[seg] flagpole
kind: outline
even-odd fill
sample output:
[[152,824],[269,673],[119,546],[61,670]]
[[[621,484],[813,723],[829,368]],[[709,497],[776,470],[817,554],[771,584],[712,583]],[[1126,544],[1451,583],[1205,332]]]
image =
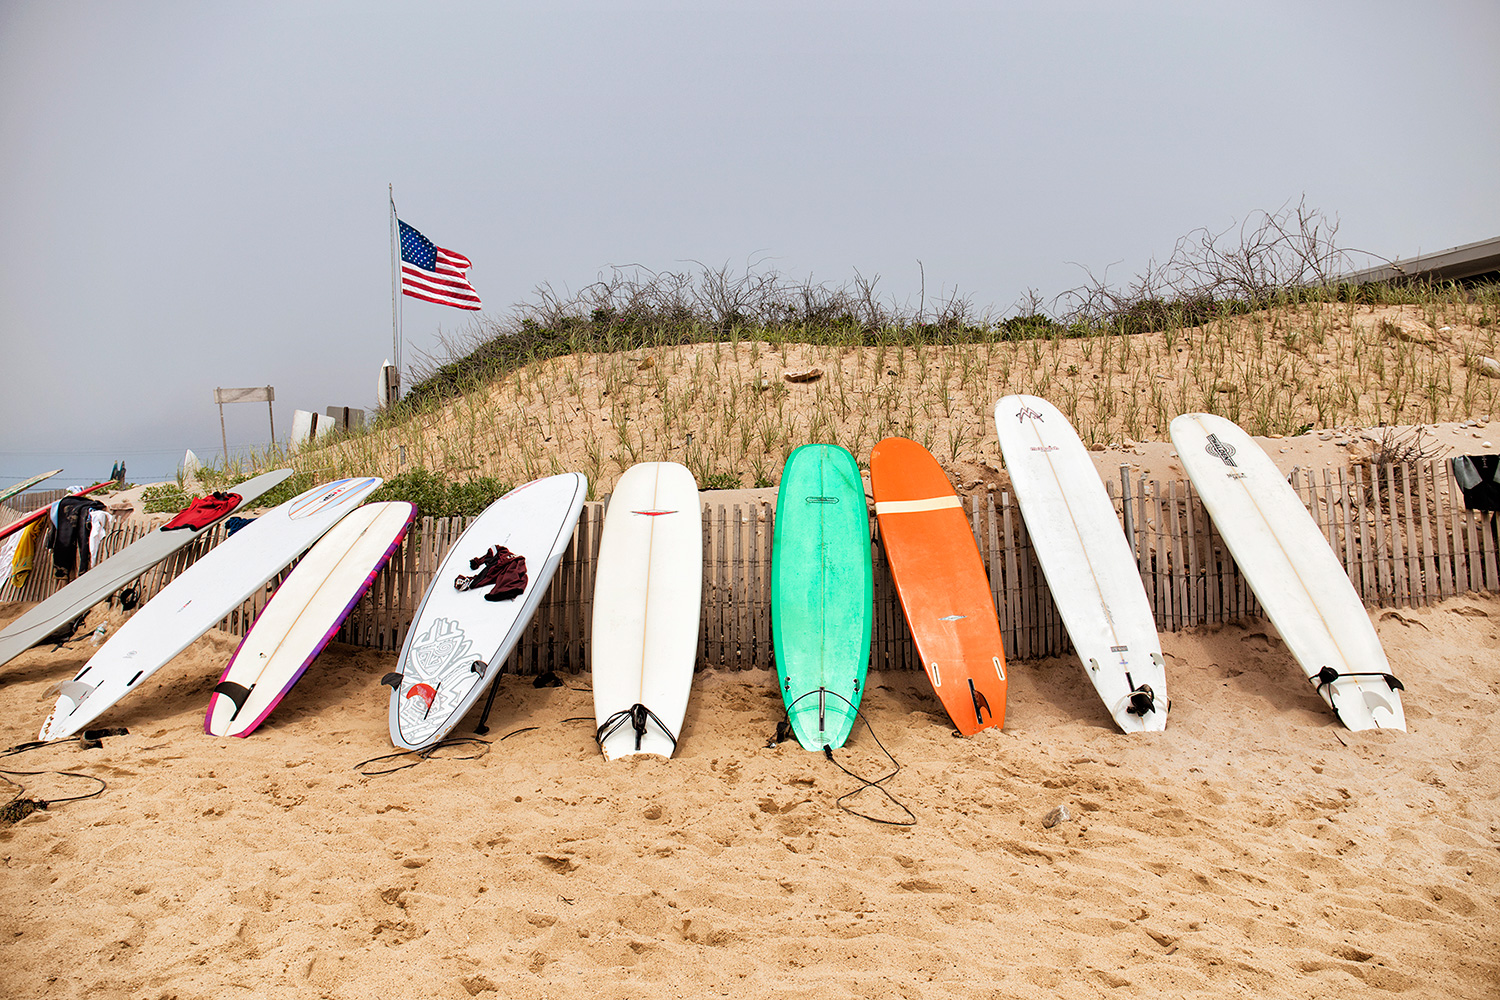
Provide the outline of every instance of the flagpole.
[[393,184],[388,186],[390,202],[391,260],[393,323],[393,362],[399,375],[401,369],[399,315],[399,259],[397,241],[397,213],[394,205]]

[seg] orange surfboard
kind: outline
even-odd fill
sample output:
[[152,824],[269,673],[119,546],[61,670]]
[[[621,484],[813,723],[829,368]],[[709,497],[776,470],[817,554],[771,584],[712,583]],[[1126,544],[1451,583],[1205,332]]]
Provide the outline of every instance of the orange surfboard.
[[892,437],[879,441],[870,454],[870,471],[879,531],[894,582],[921,661],[943,705],[960,732],[965,735],[1003,725],[1007,685],[1004,654],[998,620],[986,572],[961,503],[936,459],[916,441]]

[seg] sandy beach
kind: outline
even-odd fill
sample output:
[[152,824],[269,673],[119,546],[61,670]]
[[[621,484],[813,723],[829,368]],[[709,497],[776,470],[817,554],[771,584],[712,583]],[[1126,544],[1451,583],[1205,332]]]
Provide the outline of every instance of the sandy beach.
[[[1500,1],[1420,5],[1011,3],[286,4],[0,0],[0,355],[0,583],[0,1000],[1367,1000],[1500,1000],[1500,97]],[[789,735],[784,696],[832,743],[858,697],[861,721],[838,750],[807,750]],[[1338,124],[1399,125],[1378,154]]]
[[[1255,621],[1164,636],[1173,704],[1167,732],[1156,737],[1119,735],[1072,658],[1013,664],[1006,730],[957,740],[922,673],[873,674],[863,707],[876,735],[902,765],[884,787],[914,815],[914,826],[883,825],[841,810],[837,801],[861,783],[794,743],[766,746],[782,711],[772,672],[699,671],[677,757],[605,761],[594,746],[588,674],[539,690],[526,678],[503,677],[486,748],[457,749],[388,775],[363,777],[356,765],[390,751],[382,676],[395,657],[341,645],[330,647],[262,729],[246,740],[209,738],[201,729],[208,692],[235,646],[232,636],[208,633],[99,722],[130,729],[89,750],[71,742],[8,758],[10,768],[71,770],[105,779],[103,795],[37,812],[0,830],[0,964],[9,997],[57,997],[416,996],[899,997],[1207,996],[1316,997],[1384,991],[1418,997],[1492,998],[1500,981],[1500,841],[1496,599],[1466,597],[1423,610],[1371,610],[1393,666],[1405,684],[1409,733],[1345,731],[1318,699],[1268,624]],[[48,690],[87,660],[88,641],[30,651],[5,666],[0,691],[0,745],[32,740],[53,699]],[[872,778],[890,766],[862,726],[836,762]],[[29,796],[52,799],[93,789],[81,778],[20,776]],[[845,803],[877,817],[903,819],[895,805],[868,789]],[[1043,821],[1059,805],[1073,818],[1048,828]],[[96,608],[88,625],[121,613]]]

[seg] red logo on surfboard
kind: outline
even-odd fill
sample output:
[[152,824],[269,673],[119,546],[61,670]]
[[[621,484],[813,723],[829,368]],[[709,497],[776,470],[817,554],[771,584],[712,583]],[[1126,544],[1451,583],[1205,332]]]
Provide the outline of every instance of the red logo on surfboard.
[[404,697],[408,699],[416,698],[420,701],[430,710],[436,696],[436,689],[426,683],[419,683],[414,685]]
[[676,510],[637,510],[632,512],[634,514],[653,517],[676,513]]

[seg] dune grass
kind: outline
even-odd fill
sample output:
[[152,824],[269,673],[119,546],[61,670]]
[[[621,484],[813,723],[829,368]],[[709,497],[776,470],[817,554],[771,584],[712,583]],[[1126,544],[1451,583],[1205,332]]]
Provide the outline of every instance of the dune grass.
[[[1172,416],[1193,410],[1221,414],[1257,434],[1462,420],[1495,412],[1499,380],[1487,373],[1499,351],[1500,285],[1343,285],[1327,276],[1343,255],[1319,216],[1298,205],[1230,235],[1198,233],[1180,243],[1172,258],[1121,290],[1094,281],[1055,299],[1049,315],[1035,294],[1001,320],[956,297],[911,308],[880,300],[872,280],[835,287],[789,282],[775,274],[704,269],[696,274],[618,273],[569,297],[544,288],[505,321],[481,323],[445,346],[443,359],[424,359],[405,399],[360,431],[290,455],[276,450],[248,457],[255,468],[283,462],[318,478],[360,474],[433,476],[450,483],[487,481],[494,488],[564,471],[584,471],[595,495],[607,492],[625,467],[648,459],[682,461],[706,486],[773,486],[791,450],[814,440],[841,444],[864,462],[872,445],[889,434],[913,438],[935,453],[960,480],[999,466],[990,414],[998,396],[1024,391],[1054,401],[1091,446],[1164,438]],[[821,370],[811,381],[788,381],[787,373]]]
[[[600,493],[631,463],[652,460],[681,461],[703,482],[721,486],[772,485],[791,449],[814,440],[842,444],[863,461],[872,445],[889,434],[913,438],[960,471],[999,460],[989,420],[996,397],[1021,391],[1050,398],[1073,422],[1086,443],[1097,445],[1163,438],[1173,415],[1198,410],[1222,414],[1256,434],[1292,434],[1311,429],[1463,420],[1495,412],[1498,381],[1484,374],[1477,360],[1498,353],[1494,293],[1452,289],[1415,293],[1403,304],[1373,305],[1314,299],[1219,317],[1208,323],[1134,334],[1105,330],[1011,339],[1000,330],[981,340],[970,327],[964,340],[914,338],[910,329],[892,329],[866,343],[834,343],[746,333],[710,340],[701,324],[687,335],[671,330],[628,349],[574,353],[535,361],[454,394],[416,401],[360,433],[290,457],[295,467],[328,476],[430,470],[457,481],[485,476],[512,483],[562,471],[583,471]],[[789,383],[784,374],[816,368],[824,374],[810,383]]]

